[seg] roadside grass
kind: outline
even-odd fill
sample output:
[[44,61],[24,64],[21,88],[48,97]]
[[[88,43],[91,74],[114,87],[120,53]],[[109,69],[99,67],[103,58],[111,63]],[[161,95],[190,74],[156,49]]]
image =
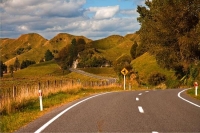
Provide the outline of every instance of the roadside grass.
[[66,91],[61,91],[54,94],[53,93],[43,97],[43,104],[44,110],[42,111],[40,111],[39,103],[39,99],[37,98],[27,100],[24,104],[24,101],[23,104],[18,106],[19,107],[17,112],[9,114],[0,114],[1,119],[0,124],[0,131],[3,132],[13,132],[29,123],[30,122],[38,118],[44,114],[59,106],[63,105],[75,100],[88,96],[92,94],[104,92],[117,91],[122,90],[122,89],[117,87],[111,86],[112,87],[102,88],[92,88],[94,89],[88,88],[84,88],[74,89]]
[[148,53],[146,53],[142,55],[131,62],[131,66],[132,65],[134,70],[138,72],[139,76],[140,79],[142,83],[148,84],[148,79],[151,74],[157,72],[161,73],[165,75],[166,75],[167,79],[166,83],[168,87],[173,88],[175,85],[176,87],[177,82],[176,81],[176,77],[174,75],[174,71],[170,71],[165,69],[160,68],[156,61],[155,57],[154,57]]
[[195,96],[195,89],[193,88],[188,90],[187,89],[187,94],[188,94],[192,97],[197,99],[200,100],[200,89],[197,90],[197,96]]

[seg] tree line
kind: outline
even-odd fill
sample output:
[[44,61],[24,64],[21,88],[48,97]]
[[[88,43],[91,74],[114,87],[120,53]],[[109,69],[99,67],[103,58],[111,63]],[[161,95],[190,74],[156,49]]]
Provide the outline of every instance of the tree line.
[[139,13],[138,22],[140,23],[141,27],[139,31],[140,39],[141,43],[140,45],[134,44],[132,47],[132,52],[134,59],[137,55],[141,55],[143,53],[148,52],[154,56],[155,56],[157,63],[162,67],[170,70],[174,70],[178,79],[184,81],[191,82],[195,80],[199,74],[200,64],[200,18],[200,1],[198,0],[146,0],[145,6],[137,6],[137,12]]
[[[8,66],[4,63],[1,61],[0,62],[0,77],[3,77],[3,74],[9,72],[10,72],[11,76],[12,78],[13,76],[13,72],[18,70],[21,69],[27,68],[27,67],[31,65],[36,64],[36,62],[31,60],[27,60],[29,59],[24,60],[20,63],[19,59],[16,57],[14,62],[15,63]],[[45,52],[44,59],[40,60],[40,62],[49,61],[53,59],[54,57],[54,56],[50,50],[48,50]]]

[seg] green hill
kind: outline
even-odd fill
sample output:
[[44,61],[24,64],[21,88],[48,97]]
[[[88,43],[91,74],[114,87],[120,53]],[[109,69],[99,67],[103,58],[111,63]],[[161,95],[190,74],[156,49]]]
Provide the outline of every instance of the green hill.
[[100,50],[100,55],[101,55],[107,59],[111,61],[115,61],[116,59],[122,55],[126,54],[130,55],[130,49],[134,42],[134,41],[139,42],[139,38],[137,34],[135,33],[131,34],[129,34],[124,37],[123,36],[115,35],[110,36],[99,40],[93,41],[89,43],[89,46],[93,48],[98,49],[99,52]]
[[48,47],[52,47],[51,48],[59,51],[60,50],[67,45],[70,45],[72,40],[74,39],[78,40],[79,39],[85,39],[83,40],[87,43],[85,44],[92,42],[92,40],[87,38],[83,36],[77,36],[66,33],[60,33],[51,39],[49,41],[46,45],[51,45]]
[[102,39],[91,42],[88,44],[93,48],[105,50],[112,48],[116,46],[122,42],[123,42],[124,37],[117,35],[113,35]]
[[[11,59],[11,63],[13,58],[23,55],[25,53],[30,52],[29,56],[30,55],[31,55],[31,51],[32,51],[36,48],[38,48],[39,49],[47,40],[38,34],[34,33],[28,33],[30,34],[25,34],[20,36],[19,38],[15,39],[4,39],[2,40],[0,45],[1,49],[0,48],[1,56],[1,60],[8,63],[8,65]],[[30,57],[26,55],[27,58]]]
[[[50,40],[48,40],[44,38],[40,35],[35,33],[28,33],[30,34],[25,34],[16,39],[7,39],[9,38],[0,39],[0,46],[1,60],[7,65],[13,64],[16,58],[17,57],[21,63],[24,60],[31,60],[36,61],[37,64],[42,58],[43,60],[45,53],[48,49],[52,51],[57,51],[61,50],[64,46],[71,44],[71,40],[74,38],[76,39],[80,39],[80,38],[84,39],[86,43],[93,41],[83,36],[76,36],[65,33],[60,33]],[[55,55],[56,57],[56,53],[54,53]]]
[[134,70],[138,72],[140,79],[143,83],[148,84],[148,79],[151,74],[156,73],[161,73],[165,75],[166,75],[167,81],[167,83],[166,81],[168,87],[172,86],[176,86],[176,77],[173,75],[175,74],[174,71],[170,71],[162,68],[160,67],[159,66],[156,61],[155,57],[154,57],[148,53],[146,53],[142,55],[131,62],[132,67],[133,65]]

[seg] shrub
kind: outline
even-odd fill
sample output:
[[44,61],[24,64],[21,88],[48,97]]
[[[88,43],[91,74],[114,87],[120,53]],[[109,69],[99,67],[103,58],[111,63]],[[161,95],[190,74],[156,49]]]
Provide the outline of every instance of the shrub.
[[165,81],[166,81],[166,76],[165,75],[158,72],[154,73],[153,73],[149,76],[148,81],[150,85],[154,85],[155,86]]

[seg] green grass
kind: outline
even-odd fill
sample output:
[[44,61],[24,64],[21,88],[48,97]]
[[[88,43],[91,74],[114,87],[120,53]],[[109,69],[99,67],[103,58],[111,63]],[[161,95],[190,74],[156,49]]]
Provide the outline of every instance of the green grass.
[[77,99],[96,93],[112,91],[120,90],[120,88],[116,88],[98,89],[82,89],[84,88],[76,90],[71,90],[67,92],[59,92],[55,94],[51,94],[45,97],[43,97],[43,103],[44,111],[40,111],[39,103],[38,99],[31,99],[27,101],[21,105],[18,105],[18,109],[20,109],[21,110],[16,113],[10,114],[1,114],[0,129],[1,132],[11,132],[15,131],[21,127],[34,120],[53,109],[63,104],[66,104]]
[[[172,71],[167,70],[160,67],[157,63],[155,57],[152,56],[148,53],[146,53],[132,61],[131,63],[135,71],[137,71],[139,75],[141,81],[142,79],[142,82],[147,83],[148,81],[148,77],[153,73],[158,72],[163,74],[166,75],[167,79],[167,80],[174,81],[175,81],[174,72]],[[175,84],[174,82],[173,84]]]
[[200,100],[200,89],[198,87],[197,94],[199,95],[195,96],[195,89],[193,88],[188,90],[187,89],[187,94],[188,94],[192,97],[196,98],[196,99]]
[[[48,76],[53,76],[56,72],[63,71],[59,68],[61,67],[54,61],[50,61],[41,63],[38,64],[32,65],[24,69],[19,70],[15,72],[14,73],[14,78],[24,78],[33,77],[31,78],[35,77]],[[8,75],[4,77],[6,77],[7,78],[11,76],[9,75]]]

